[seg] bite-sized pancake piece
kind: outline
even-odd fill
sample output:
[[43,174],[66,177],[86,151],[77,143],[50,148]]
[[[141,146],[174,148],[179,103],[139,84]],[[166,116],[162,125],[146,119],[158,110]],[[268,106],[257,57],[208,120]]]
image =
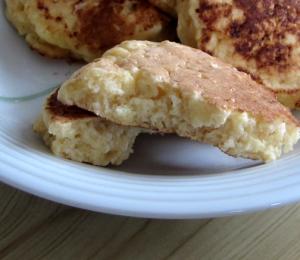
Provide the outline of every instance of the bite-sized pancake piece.
[[162,10],[163,11],[175,17],[177,16],[176,9],[176,0],[149,0],[150,3],[156,6]]
[[273,93],[261,85],[252,80],[249,75],[238,71],[233,67],[199,50],[175,43],[166,41],[159,43],[143,41],[126,41],[106,52],[103,57],[82,68],[63,84],[58,93],[58,99],[65,104],[77,106],[92,112],[110,121],[124,125],[153,129],[161,132],[176,133],[181,136],[209,143],[217,146],[225,152],[234,156],[240,156],[267,161],[276,159],[284,152],[290,151],[299,138],[298,122],[286,107],[280,104]]
[[44,55],[57,58],[70,57],[90,61],[100,56],[104,51],[125,40],[132,39],[160,41],[166,39],[171,39],[175,37],[175,30],[173,22],[168,16],[161,12],[147,1],[135,0],[114,0],[110,1],[98,0],[67,0],[6,0],[7,10],[7,17],[31,46],[39,52]]
[[203,0],[178,0],[178,34],[182,43],[198,48],[215,56],[243,71],[248,72],[255,79],[269,88],[277,94],[280,101],[287,106],[292,108],[300,106],[300,10],[300,0],[294,0]]
[[145,130],[133,127],[120,126],[98,117],[92,113],[73,106],[66,106],[57,100],[57,92],[50,95],[47,99],[43,107],[42,116],[38,119],[34,125],[34,129],[44,140],[47,146],[49,146],[53,153],[58,156],[80,162],[84,162],[104,166],[109,164],[118,165],[128,158],[133,151],[132,147],[138,134]]

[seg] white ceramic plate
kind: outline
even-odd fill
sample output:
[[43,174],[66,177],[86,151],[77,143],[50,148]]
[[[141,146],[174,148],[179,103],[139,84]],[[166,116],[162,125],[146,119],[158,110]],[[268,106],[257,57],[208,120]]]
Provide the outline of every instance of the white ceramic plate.
[[0,19],[0,156],[0,180],[8,184],[41,197],[66,204],[96,211],[133,216],[163,218],[188,218],[211,217],[235,214],[269,208],[300,200],[300,146],[298,145],[293,153],[288,154],[278,161],[270,164],[264,165],[254,161],[232,158],[210,146],[189,141],[172,136],[162,137],[141,136],[135,146],[135,153],[122,167],[104,168],[77,163],[54,157],[33,132],[31,127],[40,110],[45,95],[71,74],[81,64],[69,64],[64,61],[56,61],[44,58],[31,51],[24,42],[8,24],[1,12]]

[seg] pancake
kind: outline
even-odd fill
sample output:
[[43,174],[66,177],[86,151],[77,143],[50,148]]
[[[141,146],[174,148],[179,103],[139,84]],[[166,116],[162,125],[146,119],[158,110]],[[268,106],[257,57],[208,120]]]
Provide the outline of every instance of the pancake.
[[277,95],[279,100],[285,105],[291,108],[300,107],[300,0],[261,0],[257,1],[251,0],[182,0],[178,2],[178,35],[182,43],[193,47],[198,48],[231,64],[240,70],[249,73],[254,79],[268,87]]
[[67,81],[63,84],[58,93],[58,99],[65,104],[78,106],[112,122],[135,127],[141,127],[168,133],[175,133],[181,136],[212,144],[231,155],[267,161],[275,160],[284,152],[290,151],[299,138],[298,122],[293,116],[290,111],[278,102],[274,94],[263,86],[252,80],[248,74],[238,71],[233,67],[199,50],[179,44],[166,41],[159,43],[143,41],[126,41],[108,51],[99,59],[87,65],[77,72]]
[[176,9],[176,0],[149,0],[149,2],[155,6],[156,6],[163,11],[175,17],[177,16]]
[[138,128],[121,126],[108,122],[108,121],[96,116],[92,113],[73,106],[66,106],[57,100],[57,91],[48,97],[44,105],[41,117],[34,123],[34,131],[38,133],[43,139],[47,146],[49,146],[53,153],[58,156],[80,162],[90,163],[96,165],[105,166],[110,164],[114,165],[118,165],[128,158],[133,151],[133,145],[138,134],[144,131]]
[[20,34],[24,36],[29,45],[43,55],[54,58],[69,58],[82,59],[89,61],[101,56],[104,51],[125,40],[132,39],[158,41],[175,38],[175,28],[172,19],[157,9],[146,1],[136,0],[114,0],[110,1],[98,0],[82,0],[84,1],[72,0],[67,1],[61,0],[57,1],[49,0],[6,0],[7,9],[6,13],[8,18],[17,29]]

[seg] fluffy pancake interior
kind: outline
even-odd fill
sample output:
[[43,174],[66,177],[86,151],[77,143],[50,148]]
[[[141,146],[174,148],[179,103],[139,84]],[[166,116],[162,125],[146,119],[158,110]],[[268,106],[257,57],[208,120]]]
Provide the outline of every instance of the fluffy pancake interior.
[[[125,96],[116,98],[115,95],[106,89],[101,89],[101,94],[92,104],[93,109],[106,118],[108,118],[115,122],[129,125],[153,128],[163,132],[175,132],[182,136],[209,143],[217,146],[225,152],[232,155],[268,161],[274,160],[280,157],[282,151],[287,152],[291,150],[299,138],[298,129],[293,125],[288,124],[279,119],[272,122],[266,122],[262,119],[258,119],[247,113],[224,111],[218,109],[205,102],[198,102],[192,97],[180,97],[182,93],[173,90],[172,88],[165,88],[163,93],[159,87],[153,88],[153,92],[160,93],[159,97],[154,95],[150,96],[143,94],[143,85],[134,85],[137,89],[130,89],[130,86],[126,85],[130,90],[141,93],[135,97]],[[70,93],[73,97],[80,94],[75,91]],[[123,91],[122,87],[114,89],[116,91]],[[104,107],[100,104],[109,104]],[[67,96],[64,96],[64,100],[67,100]]]
[[[156,129],[162,132],[174,132],[181,136],[188,137],[199,141],[203,141],[217,146],[228,154],[267,161],[275,160],[284,152],[290,151],[299,138],[298,126],[292,121],[286,120],[279,116],[270,121],[262,116],[229,108],[226,109],[212,104],[198,92],[186,91],[167,82],[155,82],[151,74],[144,70],[134,72],[115,66],[111,67],[106,59],[98,62],[104,62],[103,66],[90,67],[90,69],[84,69],[63,85],[59,92],[59,99],[66,104],[76,104],[114,122],[127,125]],[[116,48],[107,55],[115,62],[116,57],[124,54],[121,49]]]
[[142,130],[138,128],[121,126],[107,121],[95,116],[91,113],[73,106],[71,107],[65,106],[56,100],[56,94],[53,94],[47,101],[44,107],[42,115],[34,125],[34,129],[38,134],[42,136],[47,146],[49,146],[55,155],[80,162],[85,162],[97,165],[105,166],[109,164],[118,165],[128,158],[133,151],[132,147],[137,136]]

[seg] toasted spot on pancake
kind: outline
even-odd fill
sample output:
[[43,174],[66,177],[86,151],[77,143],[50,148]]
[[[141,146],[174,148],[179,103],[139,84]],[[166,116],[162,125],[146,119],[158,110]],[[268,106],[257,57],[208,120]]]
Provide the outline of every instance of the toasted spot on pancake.
[[[219,58],[252,75],[255,80],[262,83],[276,92],[277,89],[300,89],[300,77],[299,73],[300,67],[300,1],[286,0],[260,0],[256,1],[252,0],[229,0],[225,1],[217,0],[184,0],[179,2],[179,36],[183,43],[197,47]],[[289,103],[287,94],[284,102]]]
[[78,37],[80,41],[87,44],[92,49],[103,49],[111,47],[123,41],[134,37],[138,31],[146,31],[151,29],[162,23],[167,25],[168,21],[168,18],[158,12],[146,1],[140,1],[132,0],[130,1],[105,1],[95,2],[95,4],[88,7],[82,6],[83,7],[78,6],[76,9],[76,13],[78,17]]
[[[296,41],[300,40],[300,33],[299,29],[300,17],[300,4],[292,0],[280,1],[262,0],[258,1],[238,0],[234,0],[233,4],[223,3],[210,3],[215,1],[206,0],[208,1],[201,1],[198,9],[196,10],[200,18],[205,24],[202,36],[199,45],[200,48],[206,50],[206,45],[212,34],[216,31],[224,30],[223,34],[232,38],[235,50],[247,59],[252,58],[256,60],[258,67],[276,66],[280,70],[286,69],[290,66],[289,61],[291,57],[291,50],[292,46],[282,40],[291,35],[295,35]],[[217,24],[225,18],[229,20],[224,27]],[[240,17],[234,16],[234,10],[240,10]]]
[[57,91],[51,95],[48,99],[45,105],[45,110],[47,110],[49,114],[51,113],[55,119],[55,120],[70,121],[77,119],[86,118],[92,118],[97,116],[91,112],[87,111],[75,106],[67,106],[61,103],[57,98],[57,94],[58,92]]

